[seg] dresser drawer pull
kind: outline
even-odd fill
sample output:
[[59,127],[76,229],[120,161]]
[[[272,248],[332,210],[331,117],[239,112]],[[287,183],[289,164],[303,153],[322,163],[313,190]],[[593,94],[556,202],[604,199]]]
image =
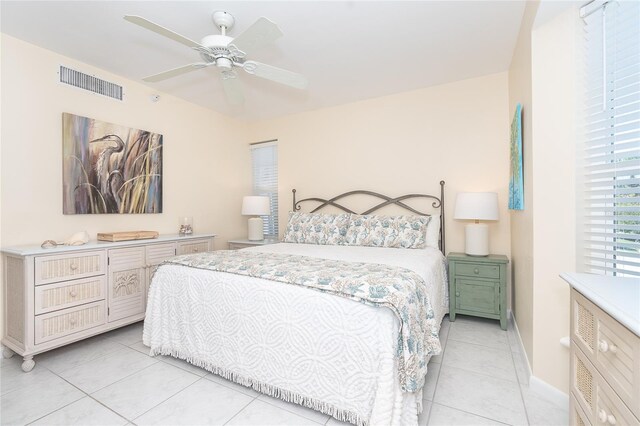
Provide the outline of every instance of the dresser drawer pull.
[[615,354],[616,353],[618,348],[614,343],[610,344],[605,340],[600,340],[598,344],[599,351],[603,353],[609,352],[613,354]]
[[608,418],[606,411],[604,409],[600,409],[598,412],[598,417],[601,423],[606,423]]
[[479,269],[477,267],[476,269],[475,267],[474,272],[476,275],[480,273]]
[[70,318],[69,320],[69,324],[72,326],[76,324],[77,320],[74,318]]
[[456,291],[455,295],[457,296],[455,297],[459,297],[460,296],[460,292]]
[[599,409],[598,413],[598,417],[601,423],[607,423],[613,426],[617,424],[617,420],[613,414],[608,415],[604,409]]
[[70,265],[70,269],[73,271],[77,270],[78,269],[78,265],[74,263],[71,263]]
[[198,252],[200,250],[198,248],[194,248],[193,250],[194,252]]
[[69,295],[71,298],[75,298],[77,296],[77,292],[73,290],[71,290],[69,291]]

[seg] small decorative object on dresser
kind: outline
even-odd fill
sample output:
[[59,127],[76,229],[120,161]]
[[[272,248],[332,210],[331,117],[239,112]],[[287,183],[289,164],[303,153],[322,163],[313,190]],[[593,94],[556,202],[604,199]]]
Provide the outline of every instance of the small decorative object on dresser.
[[570,425],[640,425],[640,287],[637,277],[618,277],[576,273],[565,273],[560,276],[571,285],[570,366]]
[[67,246],[45,249],[38,246],[5,247],[1,250],[4,270],[3,283],[3,292],[5,296],[4,325],[2,343],[5,347],[2,354],[8,358],[15,352],[23,356],[22,370],[29,373],[35,365],[34,355],[144,319],[148,289],[155,269],[164,261],[177,255],[213,250],[213,233],[184,237],[165,235],[152,240],[111,242],[91,242],[82,246]]
[[270,201],[268,196],[246,196],[243,198],[242,211],[242,215],[253,216],[248,221],[248,239],[252,241],[264,240],[263,225],[263,219],[259,216],[270,215]]
[[179,230],[179,235],[184,236],[193,234],[193,217],[192,217],[182,216],[184,217],[180,217],[179,222],[180,223]]
[[487,224],[482,224],[478,221],[495,221],[499,219],[498,199],[496,193],[490,192],[481,192],[473,193],[468,192],[464,193],[458,193],[455,207],[454,218],[458,220],[474,220],[475,223],[465,225],[465,254],[475,256],[487,256],[489,253],[489,232]]
[[509,261],[505,255],[489,255],[485,257],[475,257],[460,253],[449,253],[448,258],[449,266],[450,321],[455,321],[456,314],[463,314],[500,320],[500,326],[505,331],[507,327],[506,304],[506,281],[507,275],[506,266]]
[[228,243],[229,250],[236,250],[245,248],[250,247],[261,246],[271,244],[275,244],[279,242],[278,239],[272,238],[274,239],[265,239],[258,241],[254,241],[246,239],[229,240]]

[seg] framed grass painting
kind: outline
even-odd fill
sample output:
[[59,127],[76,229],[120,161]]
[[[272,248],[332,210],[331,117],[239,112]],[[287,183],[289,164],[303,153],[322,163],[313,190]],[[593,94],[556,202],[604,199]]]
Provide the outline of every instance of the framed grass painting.
[[63,112],[63,214],[107,214],[162,213],[162,155],[163,135],[156,133],[122,126]]
[[520,104],[517,104],[515,113],[511,123],[510,142],[510,170],[509,193],[509,209],[514,210],[524,210],[524,193],[523,170],[522,135],[522,108]]

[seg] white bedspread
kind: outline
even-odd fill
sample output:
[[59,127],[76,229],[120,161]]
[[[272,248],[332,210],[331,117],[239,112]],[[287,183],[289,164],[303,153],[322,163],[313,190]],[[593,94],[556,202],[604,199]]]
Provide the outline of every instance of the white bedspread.
[[[422,393],[405,393],[401,391],[395,368],[395,353],[400,323],[389,309],[369,306],[347,299],[301,287],[256,278],[172,265],[162,265],[154,276],[148,300],[144,331],[144,343],[151,347],[152,353],[170,354],[187,360],[217,374],[265,393],[327,413],[341,420],[362,424],[416,424]],[[251,251],[285,253],[350,261],[380,263],[408,268],[419,274],[427,283],[432,305],[439,323],[446,312],[448,304],[445,259],[436,249],[414,250],[346,246],[324,246],[284,243],[246,249]]]

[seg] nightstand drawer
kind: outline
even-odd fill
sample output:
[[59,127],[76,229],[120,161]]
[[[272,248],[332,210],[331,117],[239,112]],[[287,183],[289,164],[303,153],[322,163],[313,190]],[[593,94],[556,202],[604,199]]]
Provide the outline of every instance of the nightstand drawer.
[[498,282],[466,279],[456,278],[456,288],[455,295],[456,310],[468,312],[474,312],[488,314],[500,314],[500,286]]
[[464,263],[460,262],[456,264],[456,275],[461,275],[466,276],[486,278],[492,278],[496,279],[500,278],[500,267],[497,265],[485,265],[474,263]]

